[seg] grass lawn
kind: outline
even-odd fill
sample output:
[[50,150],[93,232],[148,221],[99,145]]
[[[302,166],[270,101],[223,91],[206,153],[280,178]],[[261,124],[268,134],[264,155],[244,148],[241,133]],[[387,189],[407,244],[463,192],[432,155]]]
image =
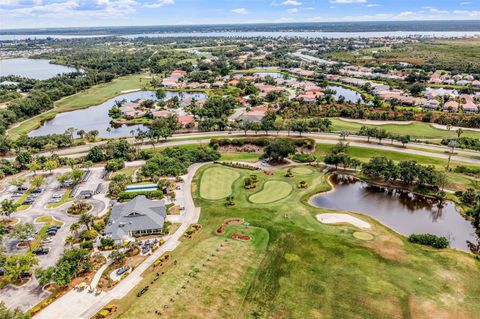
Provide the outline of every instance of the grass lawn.
[[[420,122],[414,122],[408,125],[397,125],[393,124],[379,125],[364,125],[368,127],[374,127],[384,129],[388,132],[404,135],[409,135],[413,138],[420,139],[439,139],[451,137],[457,137],[457,136],[454,130],[448,131],[435,128],[430,125],[431,124]],[[363,124],[344,121],[340,119],[331,119],[332,123],[332,131],[337,132],[345,130],[355,132],[359,130],[363,126]],[[480,132],[464,130],[463,137],[469,137],[480,138]]]
[[70,196],[72,189],[68,188],[61,198],[59,202],[55,203],[51,203],[47,204],[47,208],[56,208],[68,202],[74,201],[74,198],[70,197]]
[[[284,178],[285,169],[274,172],[273,176],[259,175],[260,186],[269,181],[281,181],[294,184],[304,179],[310,187],[305,190],[294,188],[288,199],[260,207],[247,199],[252,193],[243,188],[243,179],[252,172],[245,170],[235,170],[240,176],[233,184],[236,206],[226,207],[223,201],[204,200],[201,196],[201,185],[214,165],[207,165],[199,170],[194,180],[193,190],[196,206],[202,208],[200,222],[203,230],[192,239],[184,241],[172,254],[177,264],[145,272],[145,279],[125,298],[115,303],[119,305],[118,318],[158,318],[153,310],[160,309],[162,317],[189,318],[392,318],[473,318],[480,312],[479,296],[480,263],[469,255],[451,250],[436,250],[409,243],[406,239],[366,216],[355,215],[373,225],[368,231],[374,238],[370,240],[358,239],[353,235],[359,229],[344,225],[333,226],[319,223],[315,218],[317,213],[333,211],[310,207],[306,202],[310,195],[330,189],[320,169],[313,169],[312,175]],[[243,226],[230,226],[222,237],[214,233],[226,218],[244,218],[250,225],[250,231]],[[252,242],[233,241],[227,238],[232,232],[249,234],[252,230]],[[143,297],[136,297],[137,292],[149,284],[149,290]],[[164,272],[156,282],[151,282],[155,272]],[[260,234],[265,245],[255,244]],[[254,253],[250,243],[256,248]]]
[[60,221],[55,219],[50,215],[44,215],[35,219],[34,223],[48,223],[50,226],[55,225],[63,225],[64,223]]
[[262,155],[254,153],[238,152],[230,152],[226,153],[222,153],[221,156],[220,160],[223,161],[235,161],[250,162],[254,162],[252,163],[259,161],[261,156]]
[[279,181],[273,180],[275,181],[268,181],[263,184],[262,190],[252,195],[248,198],[252,203],[261,204],[265,204],[274,202],[285,198],[292,192],[293,186],[289,182],[283,181]]
[[309,175],[313,173],[313,169],[310,168],[305,166],[296,166],[291,169],[291,172],[296,175]]
[[203,198],[212,200],[216,200],[224,198],[228,196],[232,193],[232,185],[241,175],[235,170],[228,168],[220,166],[212,167],[204,172],[204,177],[200,186],[200,193]]
[[97,105],[109,99],[121,94],[122,91],[144,88],[149,85],[149,80],[144,78],[146,74],[136,74],[115,79],[109,83],[101,84],[67,97],[55,102],[55,107],[51,110],[20,123],[19,125],[8,130],[7,133],[13,138],[18,138],[20,135],[25,134],[39,127],[43,121],[54,118],[56,114],[89,107],[92,106]]

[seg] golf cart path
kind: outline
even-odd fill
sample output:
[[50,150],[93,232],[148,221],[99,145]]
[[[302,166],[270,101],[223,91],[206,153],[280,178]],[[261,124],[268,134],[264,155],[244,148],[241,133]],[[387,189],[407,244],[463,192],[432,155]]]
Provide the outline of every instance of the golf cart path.
[[169,237],[164,244],[135,269],[130,274],[111,290],[107,292],[103,292],[99,294],[89,293],[87,289],[80,291],[72,290],[70,291],[37,314],[32,318],[39,319],[52,319],[75,318],[89,319],[105,306],[113,300],[122,298],[128,294],[143,279],[142,274],[147,269],[160,257],[166,252],[174,250],[180,243],[180,239],[191,224],[197,223],[200,216],[200,208],[195,207],[191,191],[191,185],[193,177],[199,168],[208,163],[200,163],[189,166],[188,173],[183,177],[184,181],[184,185],[182,189],[183,194],[185,211],[183,223],[174,234]]

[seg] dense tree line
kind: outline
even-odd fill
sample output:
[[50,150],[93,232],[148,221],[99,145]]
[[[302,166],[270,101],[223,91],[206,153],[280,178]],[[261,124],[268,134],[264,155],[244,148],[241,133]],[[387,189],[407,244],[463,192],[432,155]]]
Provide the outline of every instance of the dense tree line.
[[140,169],[140,175],[146,177],[156,180],[163,176],[179,176],[185,174],[189,166],[194,163],[213,161],[220,159],[220,154],[211,148],[206,147],[190,148],[173,147],[171,148],[167,148],[159,152],[143,152],[144,156],[147,160],[146,164]]
[[397,164],[391,160],[384,157],[372,157],[368,163],[363,164],[362,169],[362,173],[370,178],[381,179],[385,182],[390,183],[400,182],[407,186],[413,186],[422,187],[426,186],[433,187],[444,188],[446,182],[446,178],[444,174],[438,171],[431,165],[426,166],[418,164],[415,160],[409,160],[401,161]]

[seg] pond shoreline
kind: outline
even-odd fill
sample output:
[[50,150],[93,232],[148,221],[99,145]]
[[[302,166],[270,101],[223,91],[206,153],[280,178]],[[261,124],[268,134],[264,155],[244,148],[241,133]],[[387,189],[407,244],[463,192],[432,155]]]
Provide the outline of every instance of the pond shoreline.
[[341,175],[338,183],[332,179],[339,174],[331,174],[325,178],[330,187],[328,191],[312,194],[308,200],[308,204],[313,207],[325,210],[340,211],[345,211],[372,219],[398,234],[407,237],[414,233],[431,233],[449,239],[451,249],[471,253],[467,242],[476,243],[479,239],[477,230],[463,211],[455,202],[449,200],[441,201],[436,197],[417,193],[404,188],[398,188],[394,185],[377,184],[369,182],[351,174],[341,174],[346,177],[345,183],[341,182]]

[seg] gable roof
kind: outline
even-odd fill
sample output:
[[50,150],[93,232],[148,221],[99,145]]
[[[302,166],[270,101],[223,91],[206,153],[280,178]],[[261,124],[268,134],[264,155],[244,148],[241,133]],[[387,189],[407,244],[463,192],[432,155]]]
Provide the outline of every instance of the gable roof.
[[128,203],[122,204],[117,204],[113,206],[112,211],[105,230],[106,234],[115,240],[121,240],[129,237],[129,233],[142,230],[158,229],[162,229],[166,218],[166,210],[164,201],[156,201],[147,199],[145,196],[141,195],[136,197]]

